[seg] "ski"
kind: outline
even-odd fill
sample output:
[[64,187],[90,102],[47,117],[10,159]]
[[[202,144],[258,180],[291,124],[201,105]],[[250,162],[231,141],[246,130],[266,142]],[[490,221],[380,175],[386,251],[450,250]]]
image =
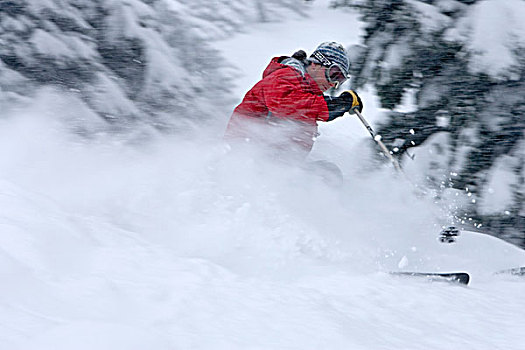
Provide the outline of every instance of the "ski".
[[470,275],[465,272],[438,273],[414,272],[391,272],[391,274],[401,276],[415,277],[424,278],[431,281],[446,282],[463,284],[467,286],[470,280]]
[[523,267],[512,268],[499,271],[494,274],[507,274],[521,276],[525,276],[525,266],[521,266]]

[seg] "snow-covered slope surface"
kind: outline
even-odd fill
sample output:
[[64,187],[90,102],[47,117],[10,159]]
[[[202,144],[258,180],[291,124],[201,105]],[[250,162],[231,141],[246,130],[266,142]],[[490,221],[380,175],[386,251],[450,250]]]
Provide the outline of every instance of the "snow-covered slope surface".
[[[444,245],[436,240],[441,225],[447,222],[447,214],[426,198],[415,196],[411,185],[386,168],[374,172],[366,150],[367,134],[355,119],[348,118],[324,127],[312,158],[333,160],[345,171],[345,187],[334,189],[304,170],[265,159],[255,151],[233,155],[223,143],[189,135],[187,140],[166,138],[134,147],[114,137],[83,143],[70,134],[61,117],[45,109],[45,100],[35,100],[28,108],[9,112],[0,122],[0,271],[2,278],[0,293],[0,350],[121,349],[417,349],[521,349],[525,307],[523,279],[491,273],[525,263],[525,252],[497,239],[464,231],[456,244]],[[467,270],[474,276],[470,287],[391,277],[388,270]],[[286,42],[291,34],[303,33],[297,47],[312,48],[317,45],[304,33],[325,31],[328,41],[338,29],[319,20],[317,29],[309,22],[284,23],[277,42]],[[269,59],[274,45],[241,40],[237,44]],[[367,102],[366,112],[372,122],[379,115],[372,94],[362,93]],[[263,25],[252,36],[276,34]],[[348,13],[348,24],[358,26],[355,14]],[[256,77],[263,66],[246,73]],[[328,15],[322,8],[312,17]]]
[[[247,349],[302,349],[306,347],[369,349],[408,348],[412,349],[493,348],[519,349],[523,326],[523,281],[516,277],[490,275],[495,271],[525,263],[524,252],[498,239],[464,232],[453,245],[439,244],[431,203],[415,198],[408,187],[394,179],[388,169],[367,178],[356,173],[342,190],[332,189],[302,170],[268,162],[254,162],[250,156],[229,156],[222,145],[167,140],[138,151],[117,143],[104,145],[82,144],[69,140],[64,131],[29,120],[2,124],[0,200],[0,232],[2,287],[0,294],[0,349]],[[426,271],[468,270],[474,276],[470,288],[390,277],[385,271],[400,269]]]

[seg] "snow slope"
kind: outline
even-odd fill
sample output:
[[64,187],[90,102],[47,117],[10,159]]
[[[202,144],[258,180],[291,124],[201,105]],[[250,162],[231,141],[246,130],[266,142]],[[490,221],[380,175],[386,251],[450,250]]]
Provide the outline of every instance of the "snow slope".
[[[394,349],[521,349],[525,320],[524,281],[517,277],[491,274],[501,269],[525,264],[525,253],[499,239],[465,231],[455,244],[443,245],[436,238],[442,224],[449,222],[448,211],[435,207],[431,199],[415,195],[412,186],[386,167],[373,171],[366,130],[352,117],[324,126],[312,158],[333,160],[345,171],[345,187],[333,189],[308,172],[248,153],[233,155],[222,142],[188,135],[187,139],[164,138],[148,144],[134,145],[112,136],[84,142],[71,135],[60,114],[67,115],[67,103],[62,111],[49,110],[45,98],[37,98],[25,109],[11,111],[0,120],[0,267],[3,282],[0,291],[0,350],[82,349]],[[324,37],[344,41],[334,23],[348,23],[348,28],[359,28],[355,13],[333,14],[318,0],[313,5],[311,19],[257,27],[245,35],[218,44],[235,64],[248,52],[262,60],[241,65],[247,76],[239,81],[238,93],[247,89],[271,56],[303,48],[310,50]],[[469,287],[392,277],[386,272],[400,269],[426,271],[468,270],[474,277]],[[372,92],[363,92],[365,111],[372,123],[380,117]]]

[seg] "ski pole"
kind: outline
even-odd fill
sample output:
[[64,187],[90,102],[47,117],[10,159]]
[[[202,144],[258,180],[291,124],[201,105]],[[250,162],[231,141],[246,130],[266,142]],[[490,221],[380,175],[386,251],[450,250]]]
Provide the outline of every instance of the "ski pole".
[[392,155],[385,145],[381,140],[381,136],[376,134],[375,132],[370,125],[363,116],[358,109],[358,107],[354,107],[353,110],[358,117],[362,123],[366,128],[376,143],[377,143],[384,154],[392,163],[397,171],[401,171],[401,168],[398,162]]

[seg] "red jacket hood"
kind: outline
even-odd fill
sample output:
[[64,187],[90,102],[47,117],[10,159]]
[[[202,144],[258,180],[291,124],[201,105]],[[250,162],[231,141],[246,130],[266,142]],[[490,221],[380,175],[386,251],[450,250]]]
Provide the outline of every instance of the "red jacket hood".
[[274,57],[270,62],[266,68],[263,73],[263,79],[275,71],[282,68],[286,68],[291,67],[280,63],[280,62],[287,58],[290,58],[287,56],[280,56],[278,57]]
[[287,56],[280,56],[273,58],[265,69],[263,73],[263,79],[265,78],[274,72],[280,69],[286,68],[290,68],[294,72],[296,72],[297,76],[304,79],[309,84],[316,94],[323,95],[323,92],[319,88],[317,84],[309,74],[305,72],[304,74],[294,67],[290,65],[286,65],[281,63],[284,59],[290,58]]

